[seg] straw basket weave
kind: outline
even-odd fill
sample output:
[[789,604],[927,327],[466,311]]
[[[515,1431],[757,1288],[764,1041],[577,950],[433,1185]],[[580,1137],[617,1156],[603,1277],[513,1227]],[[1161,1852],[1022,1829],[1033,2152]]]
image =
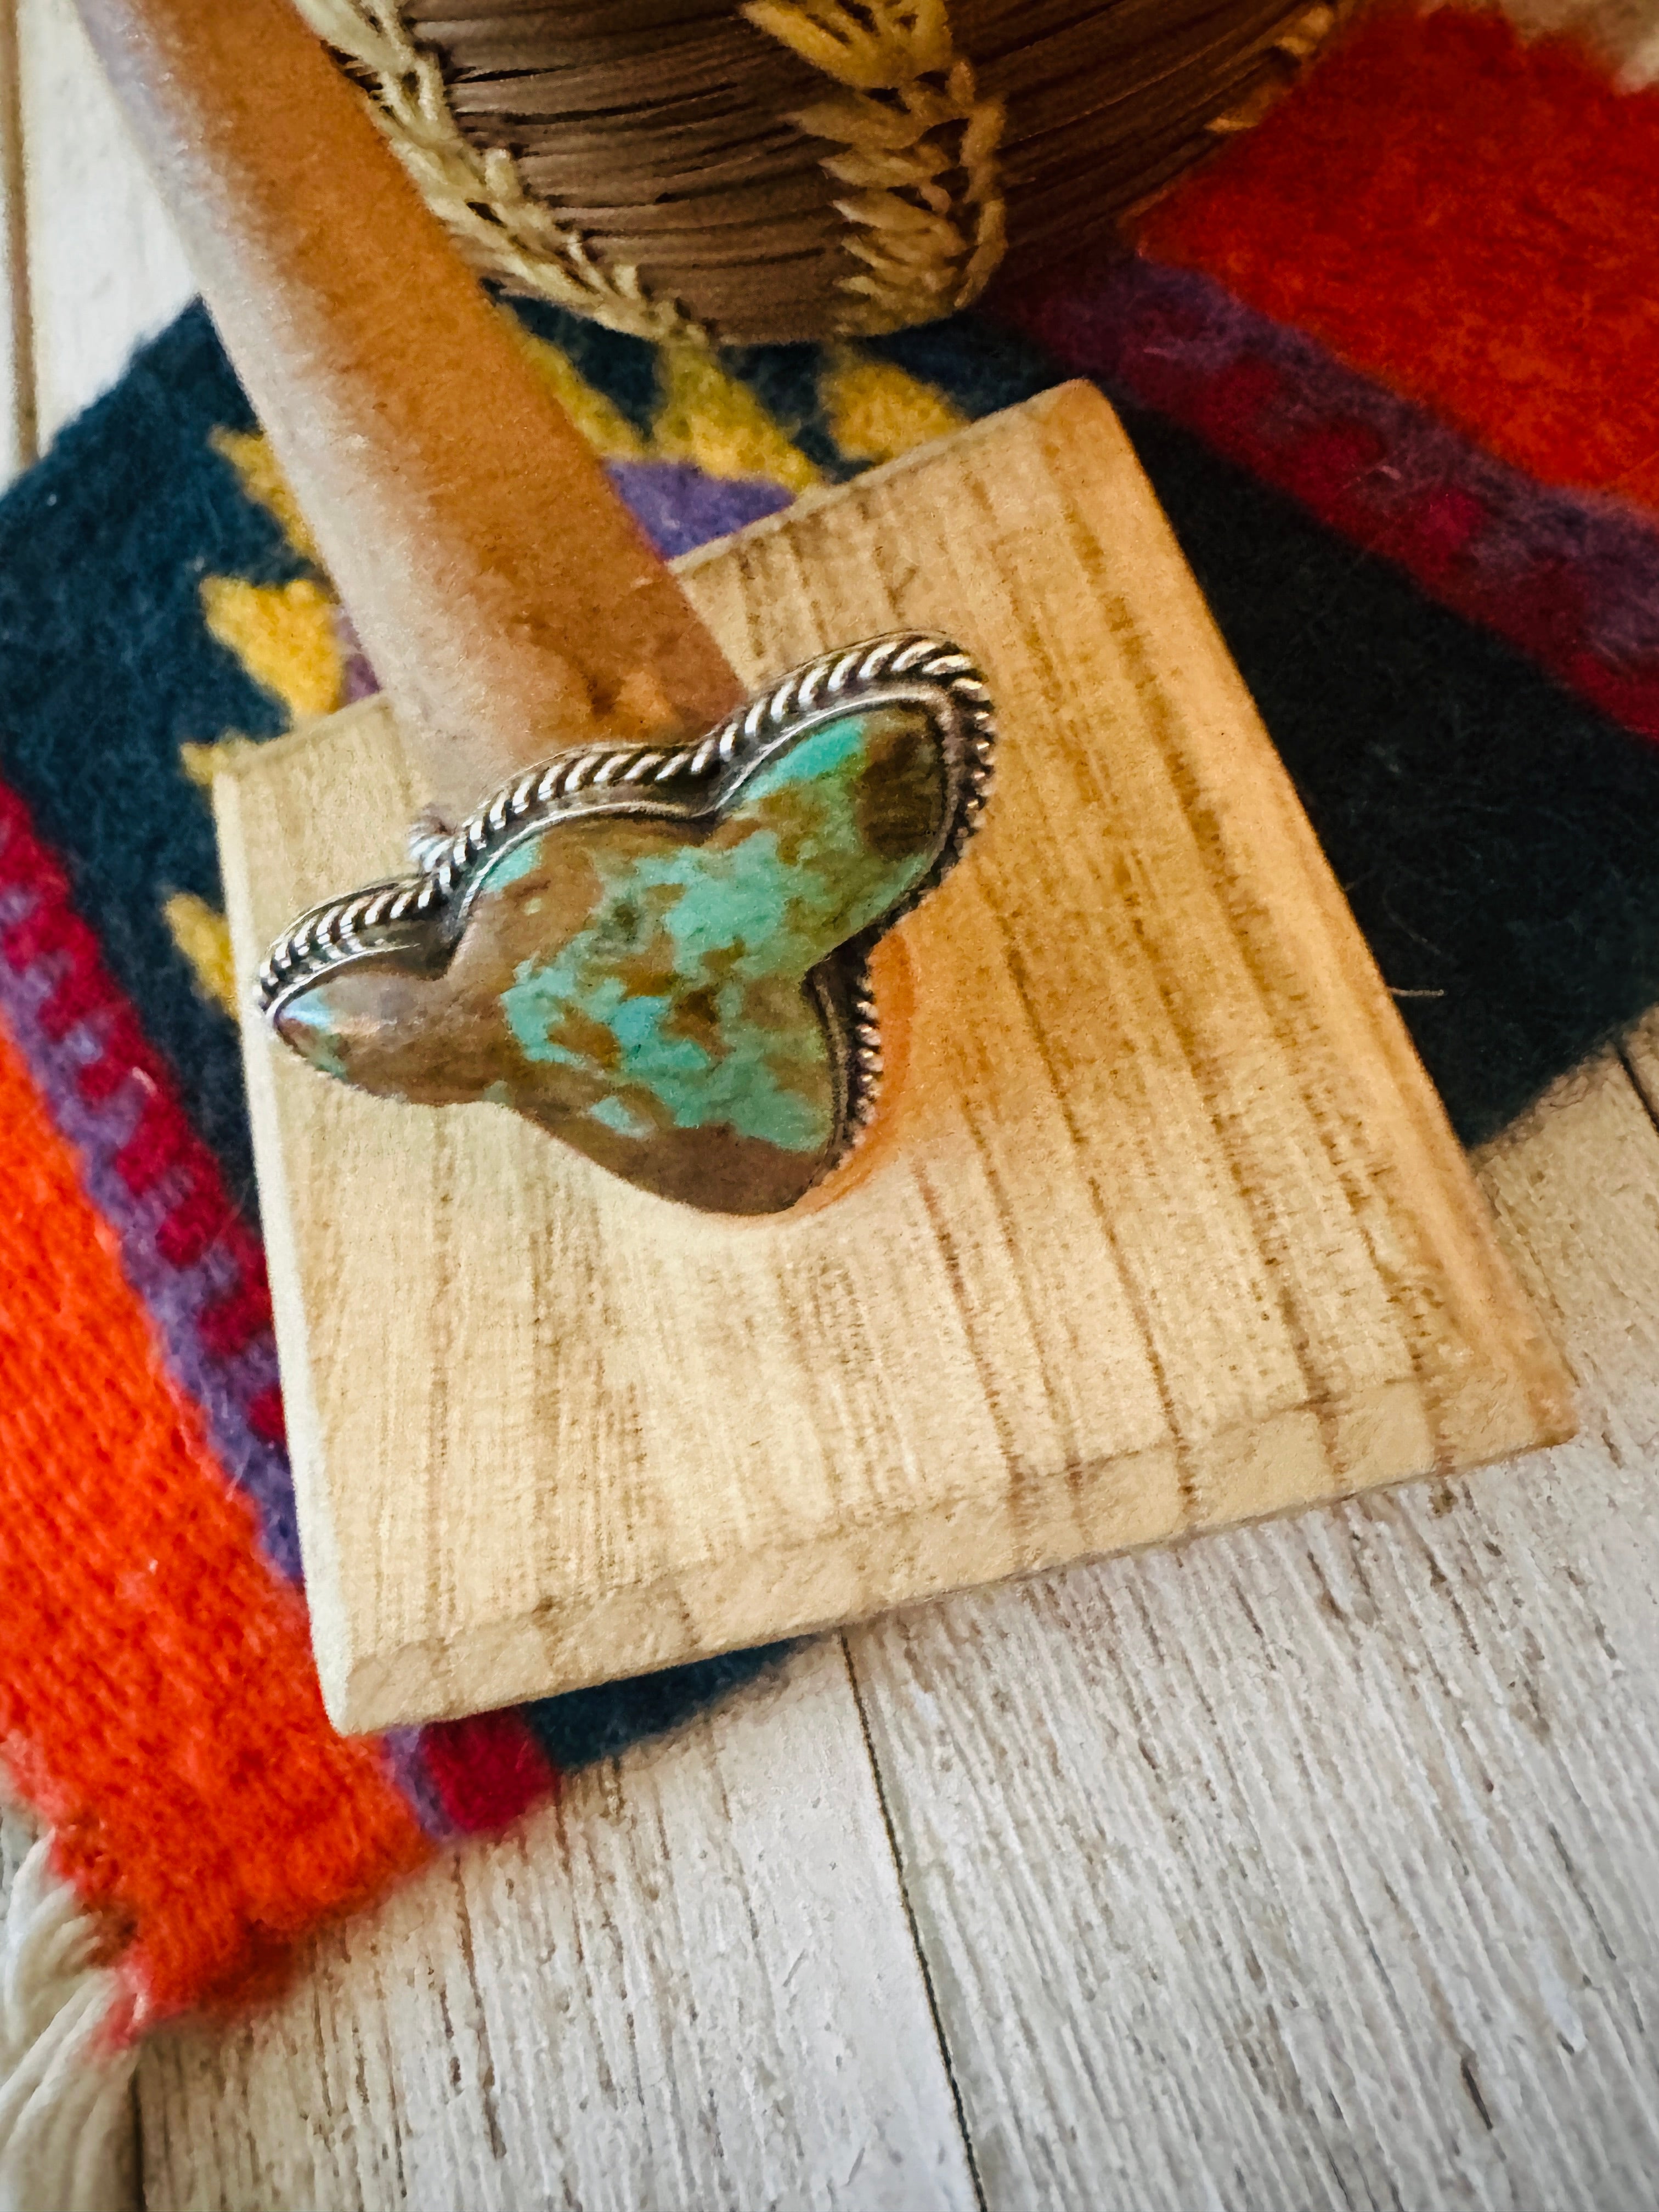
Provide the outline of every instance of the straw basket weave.
[[942,316],[977,296],[1006,253],[1027,268],[1091,244],[1231,132],[1252,123],[1355,5],[1354,0],[296,0],[366,89],[419,186],[483,271],[618,328],[655,337],[697,328],[726,342],[809,339],[888,331]]

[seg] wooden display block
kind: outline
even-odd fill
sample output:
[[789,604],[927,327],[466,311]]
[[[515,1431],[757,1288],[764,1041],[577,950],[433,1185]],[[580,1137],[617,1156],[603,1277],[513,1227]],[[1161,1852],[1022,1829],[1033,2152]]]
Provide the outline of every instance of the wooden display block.
[[[1516,1453],[1571,1433],[1568,1379],[1496,1246],[1484,1204],[1298,805],[1114,416],[1089,386],[1051,392],[682,562],[678,574],[745,679],[891,627],[939,626],[985,665],[1000,708],[1000,784],[963,867],[887,944],[879,980],[897,1067],[877,1134],[830,1201],[761,1221],[703,1217],[629,1188],[500,1108],[400,1108],[322,1080],[246,1023],[248,1076],[313,1631],[329,1711],[349,1731],[465,1713],[838,1622],[945,1591]],[[235,760],[216,785],[231,921],[245,994],[265,944],[308,902],[401,866],[403,830],[422,799],[386,710],[372,702]]]

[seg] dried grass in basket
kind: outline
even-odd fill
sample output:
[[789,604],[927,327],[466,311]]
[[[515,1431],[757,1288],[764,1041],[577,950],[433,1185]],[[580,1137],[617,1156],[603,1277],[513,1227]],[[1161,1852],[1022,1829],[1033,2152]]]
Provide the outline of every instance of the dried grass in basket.
[[657,338],[692,329],[738,343],[875,333],[935,319],[975,298],[1006,252],[1028,269],[1094,242],[1230,134],[1253,123],[1358,3],[1352,0],[296,0],[366,88],[416,181],[481,270],[617,328]]

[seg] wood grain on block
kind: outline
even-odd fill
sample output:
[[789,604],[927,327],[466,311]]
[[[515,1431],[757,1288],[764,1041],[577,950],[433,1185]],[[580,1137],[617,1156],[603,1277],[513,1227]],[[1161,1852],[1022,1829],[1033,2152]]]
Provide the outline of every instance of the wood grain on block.
[[[879,1611],[905,1601],[1523,1450],[1571,1431],[1565,1373],[1499,1255],[1482,1200],[1208,614],[1105,402],[1066,386],[683,562],[681,578],[745,679],[890,626],[932,624],[957,635],[988,670],[1004,727],[1000,789],[967,863],[898,933],[915,1010],[884,1128],[833,1204],[768,1221],[702,1218],[626,1188],[499,1109],[399,1108],[324,1082],[248,1028],[249,1077],[315,1638],[330,1711],[349,1729],[486,1707]],[[217,786],[229,908],[245,988],[269,938],[306,902],[398,865],[401,830],[422,797],[386,711],[374,702],[240,758]]]

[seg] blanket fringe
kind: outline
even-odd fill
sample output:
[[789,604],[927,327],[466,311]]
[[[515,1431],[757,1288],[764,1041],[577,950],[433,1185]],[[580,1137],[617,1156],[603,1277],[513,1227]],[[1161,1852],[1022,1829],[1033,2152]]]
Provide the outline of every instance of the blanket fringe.
[[43,1838],[28,1850],[16,1873],[0,1939],[0,2212],[118,2212],[119,2137],[128,2123],[128,2094],[137,2057],[136,2045],[117,2046],[108,2032],[124,2002],[122,1986],[112,1969],[91,1964],[100,1931],[49,1863],[50,1838]]

